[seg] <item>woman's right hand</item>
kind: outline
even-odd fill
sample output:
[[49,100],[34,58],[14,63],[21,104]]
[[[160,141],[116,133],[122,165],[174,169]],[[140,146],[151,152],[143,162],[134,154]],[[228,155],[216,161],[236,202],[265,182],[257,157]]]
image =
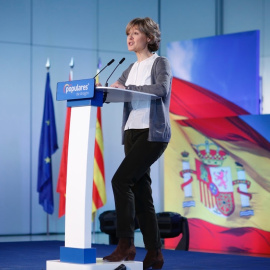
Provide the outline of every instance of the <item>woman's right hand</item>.
[[110,86],[111,87],[123,89],[125,89],[125,86],[120,83],[117,81]]

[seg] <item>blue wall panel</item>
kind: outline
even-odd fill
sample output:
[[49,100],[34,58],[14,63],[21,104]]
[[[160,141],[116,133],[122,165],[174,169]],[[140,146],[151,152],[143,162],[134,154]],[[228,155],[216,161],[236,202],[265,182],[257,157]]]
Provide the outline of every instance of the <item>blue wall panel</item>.
[[161,54],[166,56],[166,49],[169,42],[202,37],[211,36],[215,34],[215,0],[203,0],[205,1],[195,0],[190,1],[182,0],[177,1],[161,1],[161,27],[162,35]]
[[126,39],[126,35],[125,30],[126,26],[130,20],[136,17],[144,17],[148,16],[152,18],[157,21],[158,17],[158,8],[156,0],[150,0],[146,1],[142,0],[133,1],[119,0],[114,1],[108,0],[98,0],[99,9],[99,15],[98,25],[99,29],[98,38],[99,50],[103,50],[111,52],[127,51]]
[[31,0],[26,0],[21,1],[19,0],[10,0],[8,1],[4,0],[0,0],[0,42],[7,42],[26,43],[30,43],[31,31]]
[[1,217],[0,234],[28,233],[30,222],[30,183],[31,179],[30,162],[31,164],[30,153],[31,146],[30,137],[30,101],[31,97],[30,92],[30,46],[26,45],[8,44],[0,44],[1,73],[0,77],[1,81],[0,120],[1,125],[0,160],[0,211]]
[[72,0],[59,1],[49,0],[33,0],[33,44],[37,45],[55,46],[80,48],[89,49],[96,49],[96,40],[92,37],[95,37],[97,33],[96,16],[97,11],[96,8],[96,1],[78,0],[76,2]]

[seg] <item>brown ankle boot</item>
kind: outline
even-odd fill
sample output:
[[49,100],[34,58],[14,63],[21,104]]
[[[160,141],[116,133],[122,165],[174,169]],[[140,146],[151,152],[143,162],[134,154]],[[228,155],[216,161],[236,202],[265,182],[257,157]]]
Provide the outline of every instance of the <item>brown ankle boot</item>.
[[130,260],[134,260],[136,254],[136,250],[134,244],[134,239],[132,238],[121,238],[120,237],[119,242],[116,248],[111,255],[106,256],[102,259],[104,260],[112,262],[115,262],[124,260],[128,261]]
[[144,270],[149,268],[152,267],[152,269],[162,269],[162,267],[164,263],[164,259],[160,249],[157,249],[153,250],[148,250],[148,251],[143,261],[143,268]]

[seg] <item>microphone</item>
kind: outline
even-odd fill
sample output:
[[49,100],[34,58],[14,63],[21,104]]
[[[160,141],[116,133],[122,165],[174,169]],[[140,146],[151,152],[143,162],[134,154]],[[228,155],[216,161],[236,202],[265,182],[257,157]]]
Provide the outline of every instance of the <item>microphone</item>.
[[115,60],[113,58],[111,61],[107,63],[107,65],[96,74],[93,78],[93,79],[98,75],[108,66],[112,64]]
[[126,266],[123,264],[120,265],[116,268],[113,270],[126,270]]
[[118,66],[124,62],[125,60],[125,58],[122,58],[119,62],[118,64],[112,72],[108,78],[105,84],[105,87],[108,87],[108,81]]

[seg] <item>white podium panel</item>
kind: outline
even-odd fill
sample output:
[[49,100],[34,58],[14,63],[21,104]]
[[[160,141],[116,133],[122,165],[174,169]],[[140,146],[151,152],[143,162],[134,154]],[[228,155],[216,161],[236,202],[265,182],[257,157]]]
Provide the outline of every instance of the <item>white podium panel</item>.
[[69,138],[68,163],[67,175],[66,198],[65,231],[65,247],[80,248],[91,248],[91,228],[92,224],[91,220],[92,210],[92,193],[93,175],[94,153],[95,137],[96,123],[97,107],[91,106],[86,106],[84,107],[73,107],[71,110],[70,131]]
[[112,262],[103,262],[102,258],[97,258],[97,262],[94,264],[77,264],[60,262],[59,260],[49,261],[47,261],[46,269],[49,270],[113,270],[115,269],[122,264],[124,264],[125,265],[127,270],[143,270],[143,264],[142,262],[132,261]]

